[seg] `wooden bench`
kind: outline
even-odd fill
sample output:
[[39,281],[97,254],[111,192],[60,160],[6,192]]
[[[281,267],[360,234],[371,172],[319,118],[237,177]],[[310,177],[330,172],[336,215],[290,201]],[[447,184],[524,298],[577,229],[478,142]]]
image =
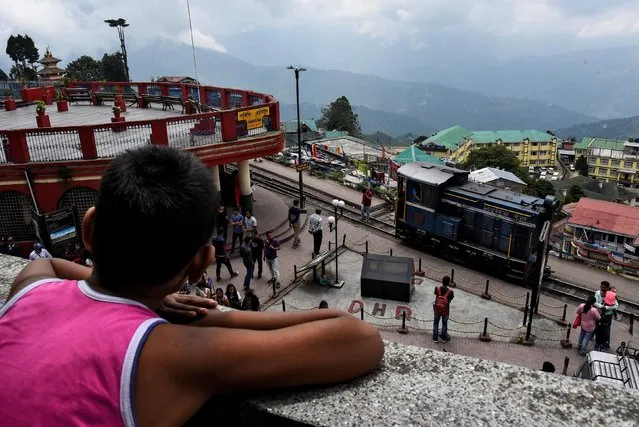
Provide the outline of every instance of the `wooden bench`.
[[112,92],[94,92],[95,99],[96,101],[96,105],[104,105],[105,101],[113,103],[116,99],[116,93]]
[[76,104],[82,101],[91,102],[91,94],[89,90],[81,88],[64,88],[63,93],[64,97],[67,101],[76,103]]

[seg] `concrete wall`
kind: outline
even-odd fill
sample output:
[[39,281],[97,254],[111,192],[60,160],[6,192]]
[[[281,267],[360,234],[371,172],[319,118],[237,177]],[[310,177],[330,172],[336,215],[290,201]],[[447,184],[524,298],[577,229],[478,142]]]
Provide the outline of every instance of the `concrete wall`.
[[[330,387],[276,391],[264,393],[215,397],[186,425],[193,426],[230,425],[314,425],[318,426],[427,425],[449,426],[494,425],[576,426],[593,425],[636,426],[639,419],[639,391],[615,388],[556,374],[549,374],[504,364],[421,348],[386,342],[386,352],[382,365],[375,373],[345,384]],[[27,261],[0,255],[0,297],[4,298],[10,282]]]

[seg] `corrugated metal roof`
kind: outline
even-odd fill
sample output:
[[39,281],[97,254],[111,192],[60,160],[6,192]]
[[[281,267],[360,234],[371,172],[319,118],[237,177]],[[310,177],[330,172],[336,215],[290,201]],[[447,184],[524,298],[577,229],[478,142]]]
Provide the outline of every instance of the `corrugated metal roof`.
[[635,237],[639,236],[639,208],[621,204],[581,197],[568,222],[569,225],[575,226],[582,226],[612,233]]
[[472,138],[474,142],[479,144],[484,143],[494,143],[500,140],[504,142],[522,142],[527,139],[531,142],[546,142],[551,141],[556,138],[556,137],[542,131],[536,130],[499,130],[495,131],[472,131]]
[[[318,128],[315,120],[301,120],[299,124],[303,127],[304,126],[308,127],[309,130],[313,132],[317,132]],[[284,122],[285,130],[287,132],[296,132],[297,130],[297,120],[292,120]]]
[[459,146],[463,144],[467,138],[471,136],[472,132],[469,131],[460,126],[454,126],[438,132],[434,135],[428,138],[421,143],[420,144],[421,148],[430,144],[439,145],[444,147],[449,150],[454,150]]
[[442,160],[434,156],[428,154],[413,145],[403,151],[394,158],[394,162],[398,164],[402,164],[414,162],[422,162],[438,164],[445,164]]
[[415,162],[403,165],[398,170],[399,174],[413,180],[430,184],[439,185],[444,183],[458,175],[467,175],[468,171],[443,166],[430,163],[425,163]]
[[584,150],[590,147],[591,148],[608,149],[618,151],[623,151],[625,141],[590,137],[584,137],[581,141],[575,144],[574,148]]
[[498,179],[502,179],[511,182],[521,185],[526,185],[526,183],[520,179],[514,174],[510,172],[495,168],[487,167],[482,169],[481,169],[470,172],[469,178],[470,180],[482,183],[489,183]]

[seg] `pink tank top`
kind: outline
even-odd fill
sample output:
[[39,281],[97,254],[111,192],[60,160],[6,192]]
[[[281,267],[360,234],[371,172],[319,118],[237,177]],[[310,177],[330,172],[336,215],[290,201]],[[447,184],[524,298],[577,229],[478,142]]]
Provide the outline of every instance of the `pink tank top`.
[[0,424],[13,427],[26,426],[135,426],[135,415],[133,411],[133,396],[137,362],[142,347],[153,326],[166,322],[141,303],[96,292],[84,282],[47,279],[28,285],[0,308]]

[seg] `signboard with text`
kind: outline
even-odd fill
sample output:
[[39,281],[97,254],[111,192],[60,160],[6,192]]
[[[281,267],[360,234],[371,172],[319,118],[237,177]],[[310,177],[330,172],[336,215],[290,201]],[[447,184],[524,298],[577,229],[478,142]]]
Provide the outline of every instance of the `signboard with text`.
[[47,249],[51,251],[54,256],[63,256],[66,245],[76,243],[79,237],[77,231],[75,217],[72,209],[68,208],[45,214],[39,214],[33,211],[33,220],[36,227],[36,233],[39,239]]
[[245,121],[247,124],[247,128],[248,130],[260,128],[264,126],[264,119],[268,117],[270,113],[270,108],[267,106],[237,112],[237,122]]

